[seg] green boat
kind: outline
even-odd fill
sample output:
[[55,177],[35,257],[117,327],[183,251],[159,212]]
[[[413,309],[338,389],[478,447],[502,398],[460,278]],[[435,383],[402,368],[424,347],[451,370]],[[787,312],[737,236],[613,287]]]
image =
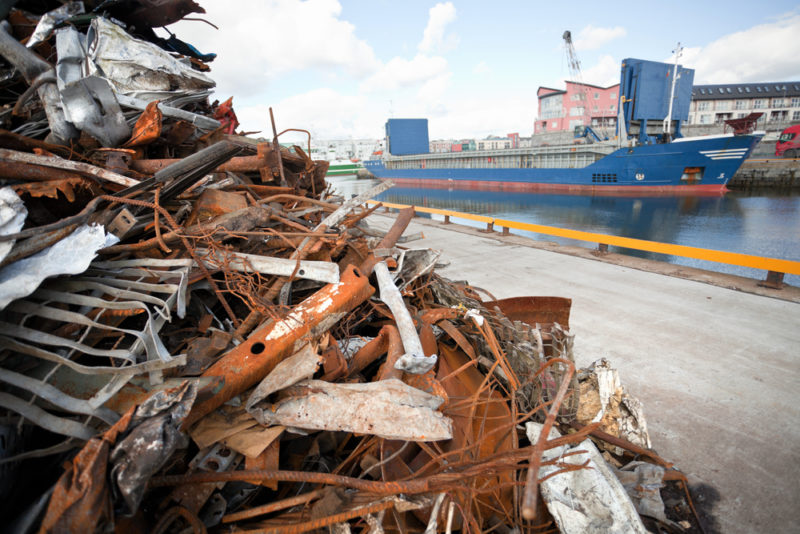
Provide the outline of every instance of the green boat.
[[362,162],[354,162],[347,160],[338,159],[330,162],[330,165],[326,176],[336,176],[353,175],[357,174],[359,170],[364,168]]

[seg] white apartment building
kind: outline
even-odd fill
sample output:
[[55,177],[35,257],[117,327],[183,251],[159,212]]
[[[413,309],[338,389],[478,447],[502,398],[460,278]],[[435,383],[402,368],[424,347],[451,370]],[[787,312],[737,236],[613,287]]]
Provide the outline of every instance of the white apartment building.
[[721,124],[726,120],[744,117],[753,112],[763,112],[757,127],[764,129],[771,124],[793,122],[800,122],[800,81],[792,82],[766,82],[735,84],[694,85],[688,124],[697,124],[702,125]]

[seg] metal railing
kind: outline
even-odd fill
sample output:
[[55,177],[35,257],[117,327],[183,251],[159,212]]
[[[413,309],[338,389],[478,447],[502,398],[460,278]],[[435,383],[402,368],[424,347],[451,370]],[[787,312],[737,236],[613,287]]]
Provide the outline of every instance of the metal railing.
[[442,215],[445,223],[450,223],[452,218],[474,221],[486,224],[486,232],[494,231],[498,228],[502,228],[502,235],[509,235],[511,229],[520,230],[598,244],[598,250],[606,253],[611,246],[726,264],[768,271],[766,278],[760,284],[777,290],[782,287],[784,274],[800,275],[800,262],[794,261],[673,244],[574,230],[495,218],[488,216],[465,213],[442,209],[415,206],[370,200],[369,204],[380,204],[387,209],[401,209],[413,207],[415,212]]

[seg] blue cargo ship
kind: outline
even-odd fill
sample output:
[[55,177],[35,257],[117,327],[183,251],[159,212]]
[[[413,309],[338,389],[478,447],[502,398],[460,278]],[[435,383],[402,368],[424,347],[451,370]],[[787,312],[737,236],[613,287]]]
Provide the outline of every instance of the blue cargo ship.
[[365,168],[378,178],[390,179],[401,185],[432,187],[477,188],[535,191],[539,190],[625,192],[725,192],[727,183],[763,136],[763,132],[738,133],[689,138],[681,136],[681,124],[688,116],[694,71],[680,66],[635,59],[625,59],[622,64],[619,104],[618,132],[615,141],[603,141],[589,128],[579,127],[575,132],[588,140],[594,137],[598,142],[578,145],[548,146],[501,150],[440,153],[427,153],[427,122],[422,123],[417,119],[407,121],[413,130],[404,129],[402,120],[392,119],[387,124],[387,155],[381,159],[364,161]]

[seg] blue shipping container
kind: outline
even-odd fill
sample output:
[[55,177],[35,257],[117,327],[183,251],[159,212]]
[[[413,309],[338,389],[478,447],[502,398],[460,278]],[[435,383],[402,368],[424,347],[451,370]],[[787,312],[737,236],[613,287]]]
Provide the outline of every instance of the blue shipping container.
[[393,155],[403,155],[422,154],[429,153],[429,146],[428,123],[428,119],[389,119],[386,123],[386,128],[387,148],[389,153]]

